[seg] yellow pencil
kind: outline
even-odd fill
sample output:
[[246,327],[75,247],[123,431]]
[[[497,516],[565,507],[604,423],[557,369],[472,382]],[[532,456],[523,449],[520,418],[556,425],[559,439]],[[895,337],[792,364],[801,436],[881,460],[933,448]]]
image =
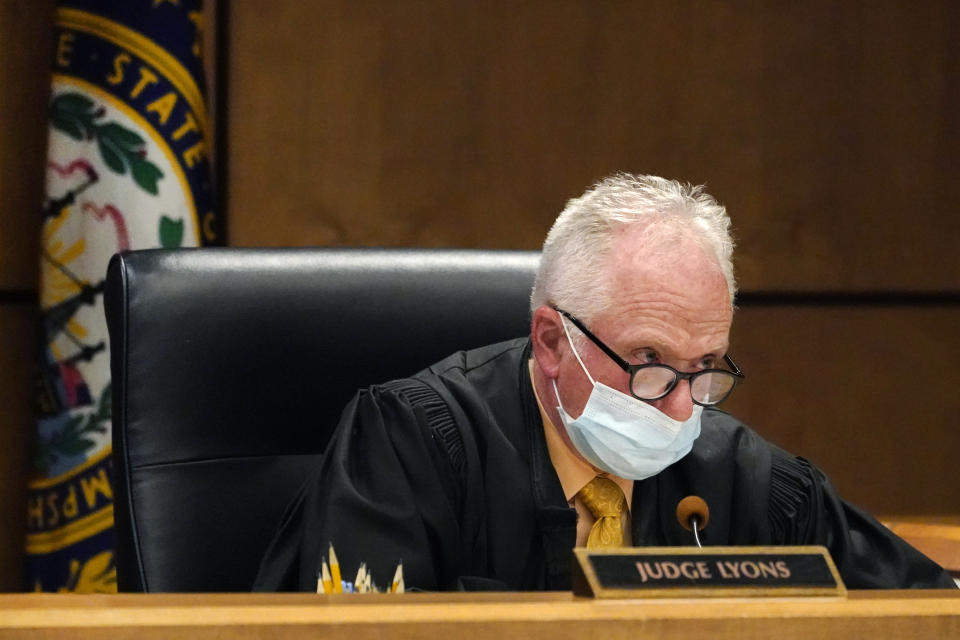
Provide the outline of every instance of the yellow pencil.
[[332,544],[330,543],[329,551],[330,567],[332,581],[333,593],[342,593],[342,581],[339,563]]
[[322,565],[322,574],[321,572],[323,586],[325,590],[325,593],[333,593],[333,583],[329,568],[326,559],[324,559]]
[[316,590],[316,594],[322,594],[326,593],[321,575],[322,574],[318,574]]

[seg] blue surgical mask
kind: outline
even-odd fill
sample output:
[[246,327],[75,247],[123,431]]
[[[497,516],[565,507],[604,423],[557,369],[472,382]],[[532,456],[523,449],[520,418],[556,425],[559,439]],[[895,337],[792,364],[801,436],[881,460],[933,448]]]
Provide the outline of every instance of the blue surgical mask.
[[562,407],[555,379],[553,383],[558,402],[558,411],[566,431],[575,447],[585,459],[597,468],[626,479],[641,480],[657,474],[689,453],[701,429],[700,422],[703,406],[694,405],[692,416],[684,421],[674,420],[651,405],[594,380],[585,367],[570,336],[565,320],[561,318],[566,336],[581,367],[594,386],[580,417],[573,419]]

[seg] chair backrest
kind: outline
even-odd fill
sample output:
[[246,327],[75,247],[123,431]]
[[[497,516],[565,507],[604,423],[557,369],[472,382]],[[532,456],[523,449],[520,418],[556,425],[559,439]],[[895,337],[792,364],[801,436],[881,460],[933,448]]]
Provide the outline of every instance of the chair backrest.
[[371,249],[222,249],[138,250],[113,257],[108,272],[105,302],[112,350],[114,479],[118,582],[121,591],[248,591],[263,552],[289,499],[316,465],[342,409],[358,388],[411,374],[455,351],[529,334],[528,296],[540,254],[517,251]]

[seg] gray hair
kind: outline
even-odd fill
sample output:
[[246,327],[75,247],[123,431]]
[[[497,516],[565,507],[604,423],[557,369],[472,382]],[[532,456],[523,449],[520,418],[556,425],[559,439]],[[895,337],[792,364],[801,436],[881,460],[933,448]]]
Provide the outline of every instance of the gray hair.
[[554,223],[546,238],[531,296],[531,311],[545,304],[555,304],[588,322],[611,305],[613,294],[606,279],[606,262],[616,230],[626,225],[640,225],[650,243],[650,254],[662,259],[670,255],[670,249],[681,238],[692,238],[717,259],[717,266],[727,283],[732,305],[736,291],[732,262],[733,242],[730,232],[730,221],[725,208],[700,187],[654,176],[619,173],[601,180],[579,198],[571,199]]

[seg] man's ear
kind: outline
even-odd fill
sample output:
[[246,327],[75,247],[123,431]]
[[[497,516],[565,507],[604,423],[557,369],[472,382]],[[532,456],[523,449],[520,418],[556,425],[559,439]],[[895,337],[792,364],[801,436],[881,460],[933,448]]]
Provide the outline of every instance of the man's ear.
[[565,333],[561,324],[559,313],[545,304],[534,311],[531,324],[531,337],[533,353],[540,369],[547,378],[556,378],[559,368],[561,354],[567,343]]

